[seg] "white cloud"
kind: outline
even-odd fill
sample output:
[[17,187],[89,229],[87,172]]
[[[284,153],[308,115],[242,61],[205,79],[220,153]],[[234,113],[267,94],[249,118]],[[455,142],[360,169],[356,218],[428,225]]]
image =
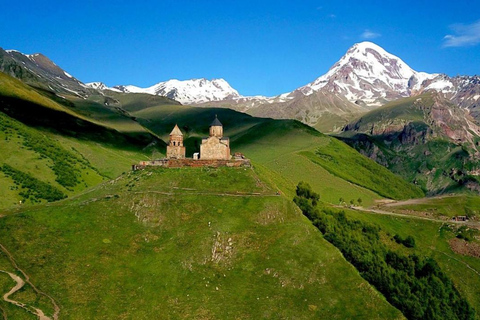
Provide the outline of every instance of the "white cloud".
[[332,19],[335,19],[337,16],[334,14],[329,14],[328,17]]
[[377,33],[367,29],[359,36],[364,39],[374,39],[379,37],[382,35],[379,33]]
[[446,35],[443,39],[444,40],[443,47],[458,47],[471,46],[476,45],[480,43],[480,20],[476,22],[468,25],[464,24],[456,24],[449,27],[454,33],[453,35],[451,34]]

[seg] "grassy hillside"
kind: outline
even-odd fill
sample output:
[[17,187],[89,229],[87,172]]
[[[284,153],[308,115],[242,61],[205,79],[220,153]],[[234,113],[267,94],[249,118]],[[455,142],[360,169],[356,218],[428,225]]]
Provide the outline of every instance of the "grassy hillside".
[[[422,195],[421,191],[372,161],[362,156],[345,144],[322,134],[298,122],[271,120],[271,121],[257,125],[240,137],[233,137],[232,144],[236,150],[241,150],[260,165],[278,174],[278,179],[283,181],[286,190],[293,196],[293,187],[301,180],[309,182],[321,195],[323,200],[337,205],[341,197],[348,200],[361,198],[366,204],[371,204],[374,199],[378,199],[379,195],[392,198],[405,198],[418,197]],[[278,184],[283,185],[279,180]]]
[[[61,308],[60,316],[67,319],[170,318],[224,319],[229,318],[253,319],[268,318],[333,318],[398,319],[402,316],[364,281],[333,247],[327,243],[294,206],[290,199],[276,195],[276,188],[263,182],[253,170],[240,168],[204,169],[157,169],[125,174],[74,199],[26,210],[5,212],[0,221],[0,241],[13,255],[20,267],[29,274],[34,285],[53,297]],[[33,305],[51,314],[52,303],[27,289],[14,295],[16,299]],[[16,319],[30,319],[25,313],[0,300],[0,308]],[[0,270],[15,272],[4,255],[0,255]],[[0,272],[0,290],[8,290],[8,277]]]
[[138,130],[123,133],[102,125],[84,115],[72,111],[69,102],[59,97],[54,98],[52,94],[34,89],[0,72],[0,190],[2,194],[0,201],[0,208],[53,201],[75,194],[100,183],[108,178],[113,178],[128,170],[132,164],[145,159],[157,150],[163,151],[165,144],[142,127]]
[[[415,240],[415,248],[411,249],[415,253],[421,256],[431,256],[437,261],[442,269],[454,283],[456,287],[460,292],[478,312],[480,309],[480,279],[479,275],[480,265],[480,260],[476,257],[458,254],[453,251],[449,243],[452,239],[456,239],[459,227],[451,224],[431,221],[415,218],[406,218],[389,216],[349,210],[346,209],[347,216],[364,221],[372,222],[381,226],[392,237],[397,234],[404,238],[408,236],[413,236]],[[397,249],[403,247],[390,240],[384,239],[388,245]],[[476,244],[478,247],[478,240],[466,244],[472,246]]]
[[[288,120],[276,120],[253,117],[227,109],[194,108],[185,106],[154,106],[132,112],[138,121],[164,139],[168,139],[168,135],[176,123],[184,131],[187,156],[199,151],[200,139],[208,135],[208,128],[216,113],[224,126],[224,135],[230,137],[232,152],[242,152],[252,161],[264,178],[269,179],[284,192],[293,197],[295,185],[301,180],[307,181],[319,191],[325,201],[337,204],[340,197],[348,200],[361,198],[366,205],[383,196],[402,199],[420,196],[422,192],[373,162],[365,158],[346,145],[320,133],[313,129],[296,121]],[[334,162],[343,163],[345,155],[349,155],[349,165],[355,173],[358,165],[367,182],[362,182],[330,170],[333,164],[321,163],[308,155],[317,152],[327,152],[330,142],[339,147],[333,157]],[[380,184],[376,185],[378,181],[373,179],[377,172],[384,173]]]

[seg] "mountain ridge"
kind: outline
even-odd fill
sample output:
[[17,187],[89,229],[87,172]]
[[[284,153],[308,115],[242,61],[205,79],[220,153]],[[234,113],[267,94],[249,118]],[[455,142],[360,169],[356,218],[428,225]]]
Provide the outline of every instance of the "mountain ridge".
[[0,70],[36,86],[62,94],[74,95],[87,100],[91,94],[108,95],[108,91],[128,93],[139,93],[162,96],[176,100],[183,104],[205,107],[225,107],[257,116],[281,119],[297,119],[322,131],[337,131],[344,125],[358,116],[394,100],[411,96],[415,96],[432,90],[440,93],[443,97],[468,110],[478,123],[480,119],[480,76],[462,76],[450,77],[444,74],[419,72],[414,70],[398,57],[371,42],[362,42],[353,45],[326,73],[313,81],[292,91],[272,97],[260,96],[243,96],[223,78],[208,80],[204,78],[199,79],[181,80],[172,79],[143,88],[132,85],[120,85],[109,87],[100,82],[84,84],[57,66],[46,57],[40,54],[26,55],[14,50],[0,51]]

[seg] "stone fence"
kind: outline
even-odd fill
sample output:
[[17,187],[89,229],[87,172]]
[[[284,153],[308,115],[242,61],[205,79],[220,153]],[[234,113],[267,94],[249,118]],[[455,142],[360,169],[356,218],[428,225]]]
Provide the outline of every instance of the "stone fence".
[[146,167],[155,166],[171,168],[192,167],[211,167],[215,168],[220,167],[251,167],[250,159],[243,159],[221,160],[210,160],[194,159],[188,158],[186,159],[163,159],[148,161],[142,161],[138,164],[132,165],[132,170],[138,170],[143,169]]

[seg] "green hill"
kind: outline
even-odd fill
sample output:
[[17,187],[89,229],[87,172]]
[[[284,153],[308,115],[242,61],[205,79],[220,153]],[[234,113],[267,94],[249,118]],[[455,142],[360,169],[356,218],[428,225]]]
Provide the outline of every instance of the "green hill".
[[[0,72],[0,190],[2,194],[0,201],[0,208],[21,204],[26,205],[61,199],[96,185],[109,178],[113,178],[128,170],[131,164],[145,159],[156,149],[163,150],[165,144],[142,127],[138,131],[122,132],[106,126],[101,122],[75,112],[63,104],[56,101],[43,92],[30,87]],[[146,147],[153,142],[155,146]]]
[[[5,212],[6,216],[0,219],[0,243],[12,253],[19,267],[27,273],[35,286],[52,296],[60,307],[60,316],[67,319],[170,318],[224,319],[229,318],[255,319],[264,318],[333,318],[398,319],[402,315],[364,281],[333,247],[327,243],[294,206],[292,200],[275,194],[276,189],[262,181],[253,170],[243,168],[154,169],[125,174],[114,180],[103,184],[78,197],[44,206],[23,210],[19,213]],[[14,295],[16,299],[51,313],[53,304],[28,288]],[[0,300],[0,307],[13,319],[26,319],[30,317],[22,310]],[[7,292],[12,285],[11,279],[0,274],[0,289]],[[0,255],[0,269],[15,272],[5,255]]]
[[[166,140],[174,125],[178,124],[184,133],[187,156],[199,151],[201,138],[207,136],[210,123],[216,114],[224,126],[224,135],[230,137],[232,151],[244,153],[265,176],[269,176],[280,189],[293,197],[295,185],[301,180],[307,181],[323,194],[323,200],[337,204],[340,197],[348,200],[361,198],[365,204],[372,204],[373,200],[385,197],[400,199],[422,196],[423,192],[374,162],[362,156],[346,145],[294,120],[277,120],[254,117],[228,109],[196,108],[184,106],[169,106],[161,105],[142,109],[132,113],[139,123]],[[345,163],[352,172],[362,172],[357,179],[333,169],[340,163]],[[331,161],[321,161],[322,154],[327,155]],[[335,152],[329,155],[330,145],[335,146]]]

